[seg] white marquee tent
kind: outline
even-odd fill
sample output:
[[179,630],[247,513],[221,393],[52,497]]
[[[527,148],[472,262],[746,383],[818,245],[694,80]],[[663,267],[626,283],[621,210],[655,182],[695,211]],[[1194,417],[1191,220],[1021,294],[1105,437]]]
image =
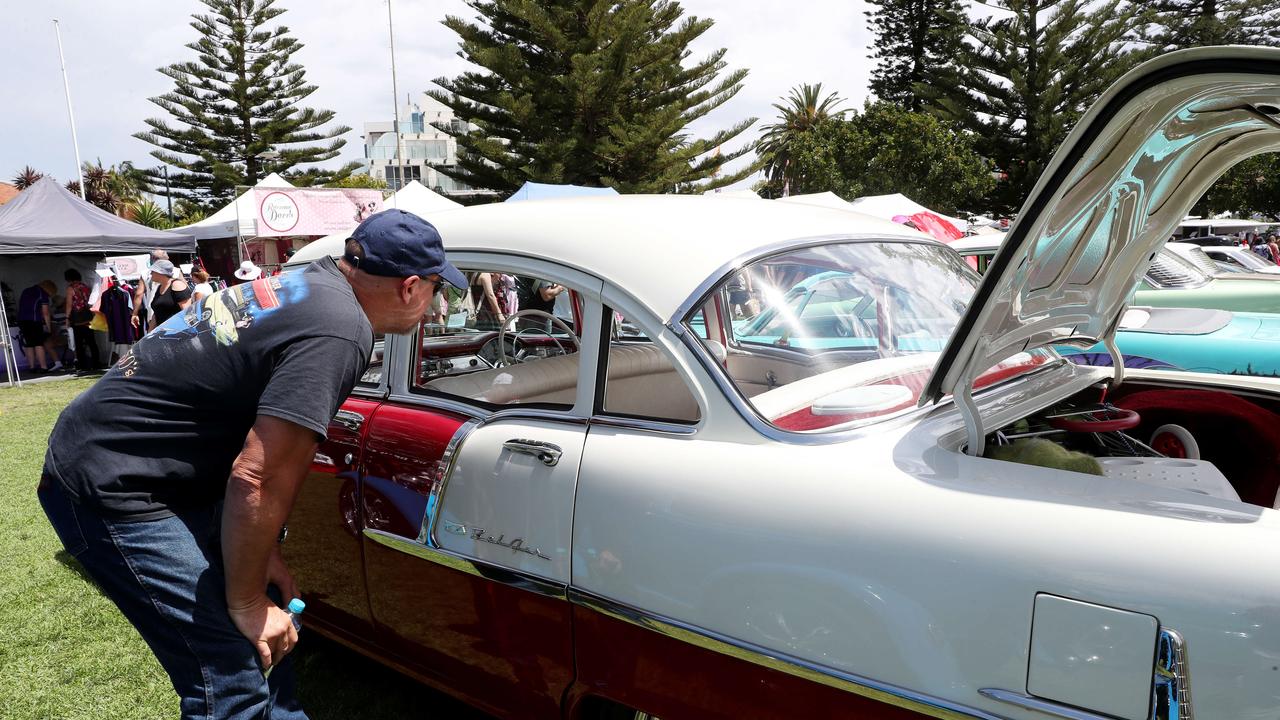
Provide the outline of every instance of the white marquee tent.
[[[385,200],[384,209],[398,208],[418,215],[429,221],[432,216],[441,212],[459,209],[465,207],[432,191],[415,180]],[[313,261],[320,258],[341,253],[341,249],[350,235],[350,229],[315,240],[299,250],[294,255],[289,264],[294,265]]]
[[930,212],[955,226],[957,230],[964,232],[968,228],[969,222],[961,219],[941,214],[915,202],[906,196],[899,193],[894,194],[859,197],[848,203],[856,211],[884,219],[892,220],[894,216],[901,215],[908,216],[922,212]]
[[776,199],[780,202],[809,205],[850,211],[855,209],[850,202],[844,200],[832,192],[827,192],[793,195]]
[[[175,229],[175,231],[194,234],[197,240],[206,240],[219,238],[248,237],[256,236],[256,219],[257,210],[252,192],[246,191],[224,207],[213,214],[193,224]],[[295,187],[277,173],[272,173],[255,184],[255,188]]]

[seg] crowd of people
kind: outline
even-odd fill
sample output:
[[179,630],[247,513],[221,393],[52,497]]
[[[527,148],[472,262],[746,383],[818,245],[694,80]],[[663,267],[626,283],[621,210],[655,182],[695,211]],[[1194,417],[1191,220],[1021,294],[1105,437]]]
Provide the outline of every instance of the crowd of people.
[[[142,277],[126,279],[114,271],[95,275],[91,286],[77,269],[66,269],[63,278],[65,285],[61,290],[53,280],[43,280],[23,290],[17,302],[16,322],[28,372],[35,374],[59,373],[74,370],[78,375],[100,371],[126,352],[130,346],[148,332],[191,304],[211,295],[226,284],[214,281],[204,269],[196,266],[177,268],[162,249],[150,253],[150,268]],[[234,274],[239,281],[255,280],[262,271],[247,260]],[[101,348],[103,343],[110,348],[105,359]]]
[[1267,260],[1280,265],[1280,236],[1274,233],[1263,235],[1249,232],[1241,241],[1242,246]]

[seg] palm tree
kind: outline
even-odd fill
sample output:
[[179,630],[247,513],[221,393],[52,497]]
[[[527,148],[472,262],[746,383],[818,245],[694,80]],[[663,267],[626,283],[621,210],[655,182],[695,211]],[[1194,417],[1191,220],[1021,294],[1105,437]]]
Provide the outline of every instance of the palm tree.
[[844,100],[832,92],[822,98],[822,83],[812,85],[803,84],[793,89],[784,102],[772,104],[779,112],[776,122],[761,127],[762,136],[755,150],[764,163],[764,170],[772,188],[786,195],[792,178],[788,175],[792,143],[797,137],[814,129],[827,119],[841,117],[846,110],[835,107]]
[[43,174],[26,165],[12,180],[13,185],[20,191],[27,189],[38,181],[43,178]]
[[124,161],[118,166],[112,166],[107,172],[108,176],[106,182],[111,194],[117,198],[117,213],[123,216],[146,201],[144,194],[153,193],[151,179],[147,171],[135,167],[131,161]]
[[166,212],[155,203],[149,200],[144,199],[131,206],[132,221],[148,227],[159,229],[167,229],[170,225]]

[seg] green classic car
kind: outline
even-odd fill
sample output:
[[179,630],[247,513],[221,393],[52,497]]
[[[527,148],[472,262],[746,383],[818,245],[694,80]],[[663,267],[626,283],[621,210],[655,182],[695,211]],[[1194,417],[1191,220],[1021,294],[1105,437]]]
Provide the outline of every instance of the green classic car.
[[[1136,306],[1197,308],[1260,313],[1280,313],[1280,276],[1249,273],[1237,273],[1215,277],[1166,248],[1162,248],[1154,257],[1129,303]],[[949,244],[979,273],[983,273],[999,246],[1004,236],[980,235],[961,239]]]

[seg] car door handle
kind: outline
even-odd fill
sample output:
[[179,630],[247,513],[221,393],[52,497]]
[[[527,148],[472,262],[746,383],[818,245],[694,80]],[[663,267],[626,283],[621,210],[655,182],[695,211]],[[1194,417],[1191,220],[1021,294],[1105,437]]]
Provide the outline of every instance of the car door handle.
[[333,422],[343,426],[348,430],[354,432],[359,430],[365,420],[365,416],[360,413],[348,410],[339,410],[333,418]]
[[511,452],[532,455],[545,465],[550,466],[556,466],[562,454],[561,448],[551,443],[527,439],[512,439],[504,442],[503,447]]

